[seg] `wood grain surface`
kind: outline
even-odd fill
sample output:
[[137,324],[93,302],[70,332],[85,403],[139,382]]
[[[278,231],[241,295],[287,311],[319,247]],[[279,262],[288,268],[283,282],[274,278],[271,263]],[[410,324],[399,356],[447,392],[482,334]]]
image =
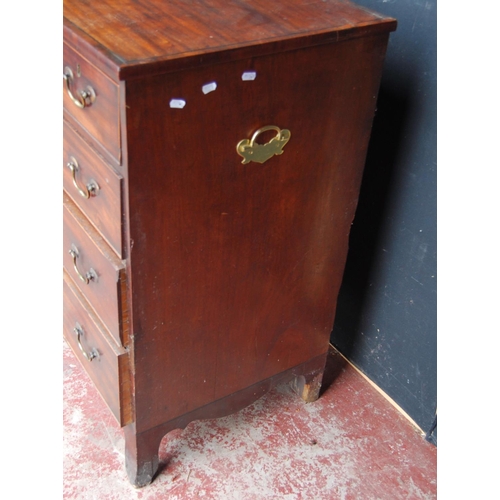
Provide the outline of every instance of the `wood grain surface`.
[[[131,392],[130,365],[127,352],[123,348],[119,348],[109,334],[91,307],[80,292],[68,274],[64,272],[63,290],[64,306],[63,332],[68,343],[97,388],[118,422],[122,426],[130,424],[133,420]],[[88,354],[94,349],[99,355],[91,361],[86,360],[79,346],[76,334],[73,330],[78,322],[83,332],[80,342],[83,348]]]
[[[63,185],[66,192],[118,254],[119,258],[123,258],[122,224],[122,189],[123,177],[114,171],[94,150],[89,147],[71,126],[64,122],[63,131],[64,138],[63,145]],[[92,182],[98,184],[97,194],[88,198],[83,197],[73,183],[72,171],[66,166],[71,160],[71,156],[77,160],[79,169],[76,175],[77,185],[85,191],[88,183]]]
[[119,107],[119,87],[79,53],[65,43],[63,47],[63,72],[67,66],[72,70],[74,77],[71,87],[72,92],[76,95],[78,91],[85,90],[87,86],[91,86],[97,96],[91,106],[80,109],[73,103],[64,86],[63,91],[63,107],[65,116],[72,120],[85,130],[113,157],[120,161],[121,157],[120,131],[119,124],[120,120]]
[[[93,306],[97,313],[119,345],[126,345],[126,339],[123,334],[122,321],[122,300],[126,299],[122,295],[122,283],[125,279],[125,266],[73,202],[64,193],[63,232],[63,264],[69,275],[74,279],[82,293]],[[73,259],[69,252],[73,245],[78,249],[77,267],[80,273],[84,275],[92,269],[98,277],[86,284],[80,279],[74,267]]]
[[[121,78],[143,75],[147,72],[171,70],[196,64],[239,58],[267,53],[294,49],[305,46],[334,41],[381,32],[395,30],[396,23],[394,19],[382,16],[347,1],[331,0],[322,1],[286,0],[237,0],[229,2],[225,0],[102,0],[98,2],[87,0],[64,0],[65,36],[74,44],[96,49],[104,70]],[[103,60],[102,54],[107,55],[108,61]]]
[[[275,55],[126,82],[129,199],[130,268],[139,430],[157,425],[308,360],[327,351],[348,245],[348,237],[356,205],[387,38],[387,34]],[[262,164],[242,164],[235,145],[263,126],[272,124],[291,130],[291,138],[283,153]],[[258,73],[255,82],[241,81],[241,73],[250,67]],[[185,109],[171,109],[168,104],[173,97],[185,98]],[[204,96],[201,85],[216,80],[217,90]]]

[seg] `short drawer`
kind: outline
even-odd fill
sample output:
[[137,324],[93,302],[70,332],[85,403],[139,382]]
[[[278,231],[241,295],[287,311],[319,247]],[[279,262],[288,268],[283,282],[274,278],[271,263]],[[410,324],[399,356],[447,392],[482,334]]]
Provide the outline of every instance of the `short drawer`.
[[72,281],[65,272],[63,284],[63,297],[64,303],[63,330],[65,338],[121,426],[131,423],[133,419],[132,415],[129,355],[125,349],[117,347],[91,308]]
[[123,256],[123,249],[121,216],[122,212],[121,197],[123,178],[106,165],[102,159],[76,134],[68,124],[64,122],[63,183],[66,192],[84,213],[107,241],[116,251],[121,259]]
[[69,275],[74,279],[82,293],[92,305],[98,315],[118,344],[126,345],[126,341],[123,337],[122,318],[123,300],[125,305],[125,267],[123,263],[116,255],[73,202],[64,193],[63,234],[63,264]]
[[[120,147],[119,87],[90,63],[65,43],[63,49],[63,102],[64,110],[72,116],[80,126],[84,129],[104,148],[115,158],[121,162]],[[86,93],[87,97],[83,97],[81,93]]]

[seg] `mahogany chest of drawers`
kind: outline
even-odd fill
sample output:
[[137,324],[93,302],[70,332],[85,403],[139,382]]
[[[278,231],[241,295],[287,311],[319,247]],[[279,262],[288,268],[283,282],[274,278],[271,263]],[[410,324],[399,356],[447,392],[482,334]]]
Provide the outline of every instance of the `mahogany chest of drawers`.
[[348,247],[349,230],[353,220],[389,32],[396,28],[396,22],[341,0],[310,1],[288,0],[187,1],[145,0],[64,0],[64,249],[64,335],[125,432],[127,472],[133,485],[148,485],[158,468],[158,446],[164,434],[195,419],[221,416],[245,407],[279,382],[289,379],[306,402],[317,399]]

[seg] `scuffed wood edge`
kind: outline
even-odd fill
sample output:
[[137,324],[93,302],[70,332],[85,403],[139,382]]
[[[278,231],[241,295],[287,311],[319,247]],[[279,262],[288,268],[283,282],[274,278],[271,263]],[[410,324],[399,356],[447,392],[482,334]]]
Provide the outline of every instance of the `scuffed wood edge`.
[[134,382],[132,372],[131,348],[129,306],[128,301],[126,271],[124,269],[120,276],[120,284],[119,296],[120,306],[120,314],[122,330],[122,338],[126,351],[126,355],[121,356],[119,360],[120,372],[120,390],[122,427],[134,422],[135,411],[134,407],[133,386]]
[[308,403],[315,402],[319,397],[323,376],[323,370],[307,381],[306,382],[306,377],[302,375],[295,377],[291,382],[291,387],[294,392],[303,399],[304,402]]

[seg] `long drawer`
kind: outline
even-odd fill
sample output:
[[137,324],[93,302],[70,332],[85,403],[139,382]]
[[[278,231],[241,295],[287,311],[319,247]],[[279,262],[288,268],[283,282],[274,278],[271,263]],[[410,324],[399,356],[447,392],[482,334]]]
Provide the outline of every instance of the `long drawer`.
[[64,273],[63,289],[64,307],[63,329],[65,338],[121,426],[131,423],[133,419],[132,412],[129,355],[125,349],[118,347],[110,337],[105,328],[67,273]]
[[63,53],[64,95],[63,100],[64,110],[104,148],[115,158],[120,162],[121,158],[119,103],[119,87],[68,45],[64,42]]
[[119,257],[123,257],[122,224],[122,189],[123,177],[112,170],[97,153],[92,150],[67,123],[64,123],[63,178],[63,186],[67,193],[113,248],[117,252]]
[[124,263],[120,260],[69,197],[64,192],[63,197],[63,265],[67,272],[75,281],[81,292],[92,305],[96,312],[118,344],[126,345],[126,341],[123,337],[123,311],[126,297],[125,296],[126,276]]

